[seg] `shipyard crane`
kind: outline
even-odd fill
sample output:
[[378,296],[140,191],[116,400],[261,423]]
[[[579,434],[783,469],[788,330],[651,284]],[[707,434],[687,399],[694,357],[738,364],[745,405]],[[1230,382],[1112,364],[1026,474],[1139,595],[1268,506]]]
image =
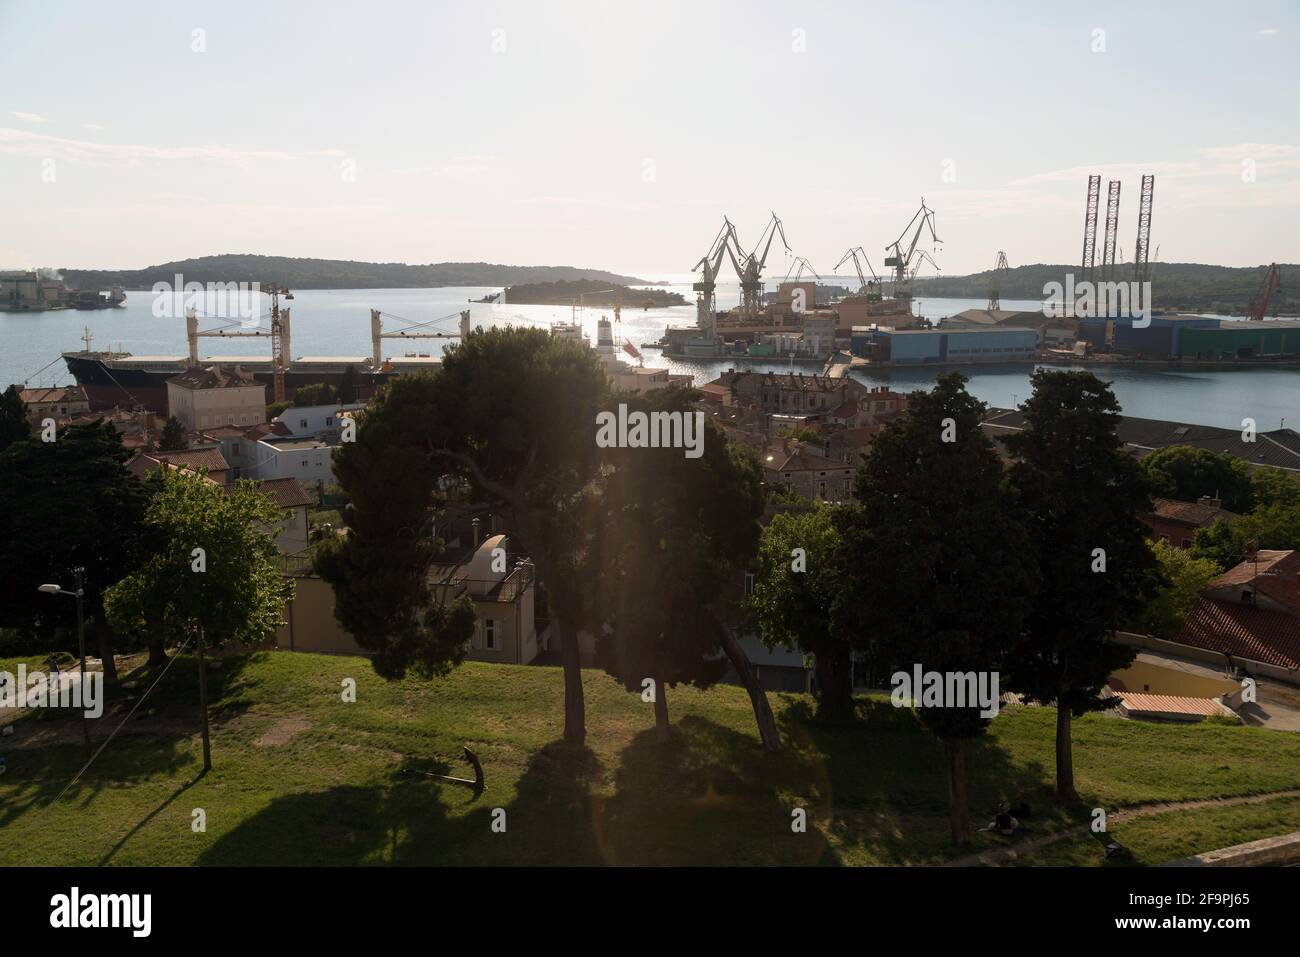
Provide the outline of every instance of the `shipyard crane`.
[[1002,283],[1009,268],[1008,260],[1004,251],[998,251],[995,266],[992,273],[989,299],[987,308],[990,313],[1000,310],[1000,290]]
[[[402,317],[389,314],[377,309],[371,309],[372,363],[372,371],[379,371],[383,366],[382,339],[463,339],[470,334],[470,311],[468,310],[420,323],[414,323]],[[406,328],[388,332],[383,331],[382,320],[384,316],[410,324]],[[453,318],[459,318],[458,332],[454,333],[428,328]]]
[[731,251],[731,245],[734,240],[735,230],[728,218],[724,215],[724,223],[716,235],[709,249],[691,271],[701,271],[701,280],[693,284],[693,289],[697,294],[697,327],[702,338],[712,339],[715,333],[716,319],[716,285],[724,254],[730,253],[734,265],[736,256]]
[[[272,285],[269,294],[271,298],[270,321],[269,331],[258,328],[246,328],[242,322],[231,323],[212,330],[200,331],[197,311],[193,307],[186,310],[188,350],[188,364],[190,368],[199,367],[198,338],[267,337],[271,339],[273,382],[273,402],[285,402],[285,371],[291,363],[290,312],[288,308],[281,310],[279,304],[279,295],[292,298],[289,289]],[[240,328],[232,329],[237,324]]]
[[1249,303],[1247,310],[1247,314],[1250,319],[1258,321],[1265,318],[1271,296],[1280,286],[1280,272],[1277,263],[1272,263],[1268,268],[1263,282],[1259,290]]
[[[881,279],[876,273],[862,247],[858,246],[849,249],[836,266],[837,271],[846,261],[852,260],[860,283],[860,294],[864,296],[871,301],[881,301]],[[864,261],[874,280],[870,282],[865,278],[862,267]]]
[[[741,285],[741,311],[751,316],[757,314],[762,305],[763,282],[761,276],[774,239],[779,234],[786,252],[790,251],[780,219],[773,212],[770,220],[752,251],[744,255],[742,260],[738,263],[734,259]],[[736,237],[737,250],[743,252]],[[735,238],[734,228],[731,235]]]
[[933,266],[936,272],[941,272],[940,268],[937,262],[927,253],[923,250],[916,252],[915,262],[908,276],[909,285],[916,277],[922,264],[928,262]]
[[1106,213],[1101,277],[1103,281],[1112,281],[1116,272],[1117,237],[1120,205],[1121,180],[1109,180],[1108,185],[1107,212]]
[[[885,251],[891,254],[884,260],[884,265],[894,269],[894,296],[899,299],[911,299],[909,271],[912,267],[913,259],[917,251],[917,245],[922,233],[928,227],[934,244],[942,243],[937,236],[934,224],[935,216],[934,211],[928,208],[922,198],[920,207],[897,239],[885,247]],[[903,244],[914,224],[916,229],[904,253]]]
[[[1085,214],[1084,242],[1081,260],[1080,281],[1092,281],[1094,277],[1096,233],[1101,179],[1100,173],[1089,175]],[[1079,295],[1083,294],[1081,287]]]
[[821,277],[817,273],[810,261],[803,257],[796,257],[788,270],[783,282],[798,282],[802,277],[805,267],[814,279],[820,281]]

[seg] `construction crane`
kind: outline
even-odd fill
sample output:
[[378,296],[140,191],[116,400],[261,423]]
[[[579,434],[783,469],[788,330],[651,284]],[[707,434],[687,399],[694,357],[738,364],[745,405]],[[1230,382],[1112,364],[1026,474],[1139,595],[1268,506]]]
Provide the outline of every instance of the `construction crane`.
[[[272,285],[269,294],[271,298],[270,330],[244,328],[242,322],[233,322],[212,330],[200,331],[198,313],[194,308],[186,309],[186,317],[188,348],[188,364],[191,368],[199,366],[198,338],[267,337],[271,339],[273,382],[273,402],[285,402],[285,373],[291,361],[290,309],[280,310],[279,296],[293,297],[288,289]],[[231,327],[240,326],[237,330]]]
[[[922,197],[920,208],[914,215],[908,225],[894,242],[885,247],[885,252],[892,252],[884,261],[884,265],[894,269],[894,296],[900,299],[911,299],[909,272],[916,250],[917,244],[924,229],[928,227],[934,244],[943,242],[938,239],[934,224],[935,215],[933,210],[928,209]],[[916,229],[905,252],[902,244],[915,223]]]
[[715,336],[716,322],[716,293],[717,279],[724,255],[730,253],[733,263],[740,270],[730,246],[734,242],[735,230],[728,218],[724,215],[724,221],[708,250],[691,271],[701,271],[701,280],[693,284],[693,289],[697,294],[697,325],[701,338],[712,340]]
[[[870,263],[862,247],[858,246],[849,249],[836,266],[837,271],[846,261],[852,260],[860,283],[860,294],[864,296],[870,301],[881,301],[881,280]],[[873,282],[868,282],[863,272],[862,265],[864,261],[873,278]]]
[[1108,193],[1104,240],[1102,270],[1102,281],[1110,281],[1116,269],[1117,236],[1120,204],[1121,180],[1109,180],[1108,185]]
[[[378,371],[383,367],[382,346],[382,339],[463,339],[470,334],[470,311],[466,310],[422,323],[413,323],[401,317],[385,313],[377,309],[371,309],[372,363],[372,371]],[[428,327],[459,317],[459,327],[456,333],[441,331],[431,331]],[[383,332],[382,321],[383,316],[410,324],[406,328],[389,332]]]
[[1155,174],[1147,174],[1142,177],[1141,193],[1137,236],[1135,247],[1134,281],[1141,282],[1149,280],[1149,270],[1148,263]]
[[1277,263],[1272,263],[1268,268],[1263,282],[1259,290],[1249,303],[1247,310],[1247,314],[1250,319],[1258,321],[1264,320],[1272,294],[1280,287],[1280,272]]
[[790,251],[780,220],[773,211],[770,221],[752,251],[744,255],[733,228],[732,236],[736,243],[737,250],[743,254],[743,258],[737,263],[734,257],[732,263],[736,266],[741,287],[741,312],[750,316],[756,315],[762,305],[763,289],[762,272],[774,238],[779,234],[786,252]]
[[1009,266],[1005,251],[999,251],[996,260],[991,279],[989,300],[987,309],[990,313],[1000,310],[1000,288]]

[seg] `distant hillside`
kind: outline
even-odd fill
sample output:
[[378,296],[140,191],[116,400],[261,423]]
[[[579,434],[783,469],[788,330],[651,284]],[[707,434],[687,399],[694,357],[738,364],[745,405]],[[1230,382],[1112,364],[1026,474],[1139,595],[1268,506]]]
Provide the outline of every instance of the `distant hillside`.
[[293,289],[388,288],[427,288],[447,286],[504,286],[514,283],[588,279],[602,284],[643,285],[647,281],[606,271],[566,266],[515,266],[485,263],[443,263],[415,265],[237,254],[225,254],[166,263],[137,270],[61,270],[64,281],[73,288],[106,288],[115,284],[133,290],[149,289],[158,281],[172,283],[177,272],[188,282],[255,282],[265,285],[278,284]]
[[581,299],[585,305],[610,309],[617,298],[625,308],[655,308],[686,304],[686,299],[679,293],[656,289],[629,289],[626,285],[585,279],[580,280],[522,284],[512,285],[505,290],[505,302],[512,304],[553,305],[569,305]]
[[[1256,295],[1265,276],[1266,266],[1240,268],[1201,264],[1153,263],[1152,292],[1155,308],[1172,311],[1242,315],[1250,299]],[[1063,283],[1067,272],[1079,279],[1079,266],[1032,264],[1010,269],[1000,284],[1001,299],[1042,299],[1045,284],[1053,281]],[[967,276],[946,276],[917,278],[913,290],[917,296],[987,299],[993,272],[985,271]],[[1300,315],[1300,264],[1280,264],[1281,284],[1270,300],[1269,315]],[[1117,267],[1116,280],[1132,279],[1133,264],[1128,262]]]

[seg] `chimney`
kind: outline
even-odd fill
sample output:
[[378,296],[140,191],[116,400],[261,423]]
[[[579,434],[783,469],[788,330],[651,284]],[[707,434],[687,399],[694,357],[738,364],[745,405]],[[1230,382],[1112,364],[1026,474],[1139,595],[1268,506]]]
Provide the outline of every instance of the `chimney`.
[[480,527],[481,523],[479,518],[475,517],[472,521],[472,536],[473,548],[477,549],[481,543],[480,536]]

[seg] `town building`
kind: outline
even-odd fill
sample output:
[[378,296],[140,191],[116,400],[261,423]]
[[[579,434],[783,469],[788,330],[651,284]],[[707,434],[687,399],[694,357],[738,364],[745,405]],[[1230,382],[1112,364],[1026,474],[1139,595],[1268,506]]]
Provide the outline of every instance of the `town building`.
[[762,372],[732,369],[724,373],[710,384],[725,389],[730,396],[730,401],[721,404],[741,403],[750,405],[770,414],[793,414],[807,416],[813,419],[824,419],[850,399],[862,397],[868,393],[868,388],[857,380],[813,374]]
[[787,439],[772,442],[761,459],[765,483],[783,487],[806,499],[833,502],[853,501],[854,496],[854,480],[857,469],[857,462],[837,461],[829,458],[810,444]]
[[1236,517],[1236,513],[1223,509],[1221,501],[1208,496],[1202,496],[1196,503],[1164,498],[1153,499],[1154,510],[1141,518],[1151,528],[1153,537],[1183,549],[1188,549],[1193,546],[1196,530],[1210,527],[1217,521]]
[[195,367],[167,380],[167,398],[169,414],[178,419],[189,432],[224,426],[252,426],[266,421],[266,387],[238,365],[230,366],[220,364],[207,367]]
[[28,418],[33,424],[38,424],[47,417],[57,421],[65,417],[81,415],[90,412],[89,400],[83,388],[75,386],[43,388],[19,388],[19,396],[26,409]]

